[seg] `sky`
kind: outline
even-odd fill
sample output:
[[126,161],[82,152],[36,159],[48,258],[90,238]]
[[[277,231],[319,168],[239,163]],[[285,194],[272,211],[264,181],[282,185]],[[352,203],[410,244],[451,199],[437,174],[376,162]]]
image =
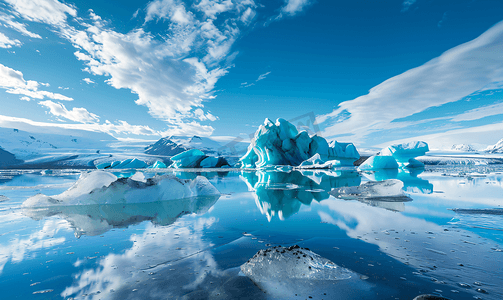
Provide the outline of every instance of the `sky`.
[[0,7],[0,127],[19,127],[26,123],[32,128],[68,128],[107,132],[115,137],[154,140],[170,135],[211,136],[223,140],[248,140],[265,118],[291,120],[328,139],[370,146],[421,138],[442,148],[461,143],[492,145],[503,137],[503,22],[503,2],[496,0],[357,0],[350,1],[294,0],[196,0],[110,1],[2,0]]

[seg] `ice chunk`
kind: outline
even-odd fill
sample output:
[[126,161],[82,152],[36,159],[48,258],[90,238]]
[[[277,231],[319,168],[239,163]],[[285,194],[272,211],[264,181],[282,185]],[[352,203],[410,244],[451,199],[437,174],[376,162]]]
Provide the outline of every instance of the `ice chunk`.
[[192,149],[172,157],[173,164],[169,168],[219,168],[228,165],[228,163],[225,158],[221,157],[211,157],[206,155],[201,151],[197,149]]
[[[289,299],[298,296],[307,298],[310,295],[316,296],[320,294],[313,291],[322,291],[327,292],[332,291],[330,287],[337,287],[337,292],[344,294],[349,286],[356,288],[360,285],[361,290],[365,290],[363,281],[360,280],[360,275],[348,269],[339,266],[327,259],[307,249],[296,246],[284,247],[278,246],[259,251],[247,262],[240,267],[242,272],[252,280],[259,288],[275,297],[287,298]],[[330,294],[328,298],[336,296],[335,294]],[[333,282],[337,282],[336,286]]]
[[407,167],[411,168],[416,167],[423,167],[425,165],[413,158],[424,155],[429,151],[428,144],[424,142],[420,141],[410,142],[401,144],[397,144],[391,145],[381,151],[380,156],[390,156],[394,157],[400,167]]
[[[324,138],[317,136],[310,137],[308,133],[304,131],[299,133],[294,125],[283,119],[278,119],[274,124],[270,119],[266,119],[263,125],[260,126],[254,136],[246,154],[240,159],[239,166],[242,168],[265,168],[270,166],[285,165],[298,166],[305,161],[319,153],[319,159],[325,162],[333,159],[332,165],[350,165],[360,157],[354,145],[342,143],[333,142],[329,145]],[[308,163],[303,165],[306,167]]]
[[377,155],[375,156],[371,156],[358,167],[358,170],[361,171],[375,170],[382,169],[396,169],[398,168],[398,164],[396,160],[391,156],[383,156]]
[[0,195],[0,202],[2,202],[10,200],[9,198],[3,195]]
[[132,158],[134,159],[127,159],[123,161],[118,161],[102,163],[97,165],[96,166],[97,169],[132,169],[145,168],[147,167],[147,163],[136,158]]
[[179,199],[191,197],[211,195],[219,195],[218,191],[205,177],[199,176],[192,180],[186,180],[180,179],[171,174],[158,176],[141,181],[145,178],[138,174],[130,178],[120,178],[110,173],[103,171],[94,171],[82,174],[78,181],[68,190],[58,195],[50,196],[39,194],[29,198],[21,205],[24,207],[45,207],[57,205],[79,205],[102,204],[131,203],[142,203],[167,200]]
[[158,168],[167,168],[167,167],[164,163],[160,161],[156,161],[153,165],[148,167],[149,168],[155,169]]
[[303,169],[329,169],[333,167],[332,162],[326,162],[322,160],[319,153],[317,153],[307,160],[303,161],[298,167],[298,168]]
[[397,201],[403,201],[400,199],[411,199],[405,195],[403,191],[403,182],[399,180],[395,179],[390,179],[385,181],[369,182],[365,183],[359,186],[349,187],[343,187],[334,189],[329,193],[337,198],[352,199],[359,199],[363,198],[368,199],[372,199],[393,198]]

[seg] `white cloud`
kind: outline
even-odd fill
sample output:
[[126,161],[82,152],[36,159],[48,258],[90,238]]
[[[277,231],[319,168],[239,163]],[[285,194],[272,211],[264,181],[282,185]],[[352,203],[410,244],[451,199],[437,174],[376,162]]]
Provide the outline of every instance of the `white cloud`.
[[187,12],[184,5],[182,1],[176,0],[156,0],[151,2],[147,5],[146,12],[145,22],[151,21],[155,19],[166,19],[178,24],[187,24],[192,22],[194,18],[193,14],[191,12]]
[[284,15],[288,15],[293,16],[300,12],[310,4],[311,4],[311,0],[285,0],[285,4],[281,9],[280,15],[279,16],[280,18],[284,16]]
[[324,134],[328,136],[334,136],[340,134],[351,134],[350,138],[356,139],[356,142],[362,142],[366,137],[377,131],[390,128],[406,127],[407,122],[391,122],[396,119],[402,118],[425,110],[425,109],[456,101],[483,88],[491,83],[503,80],[503,58],[500,54],[503,50],[503,22],[499,22],[476,39],[451,49],[421,66],[389,79],[370,90],[368,94],[340,104],[338,108],[331,113],[317,117],[318,123],[326,122]]
[[28,101],[32,101],[30,100],[32,99],[26,96],[22,96],[21,98],[20,96],[20,100]]
[[0,13],[0,23],[2,23],[7,27],[9,27],[19,32],[24,35],[29,37],[41,39],[42,38],[39,34],[33,33],[28,30],[27,29],[25,24],[20,23],[16,21],[14,21],[14,16],[12,16],[2,13]]
[[272,72],[270,71],[268,72],[267,72],[263,74],[259,75],[258,79],[255,81],[259,81],[265,79],[267,76],[268,75]]
[[41,22],[53,25],[63,24],[66,20],[68,14],[74,17],[77,15],[77,11],[73,8],[56,0],[4,0],[8,3],[19,13],[26,19],[30,21]]
[[400,11],[404,12],[409,10],[410,8],[417,0],[404,0],[404,2],[402,4],[402,10]]
[[503,114],[503,103],[496,103],[498,104],[489,105],[477,108],[467,111],[464,113],[457,115],[453,118],[452,117],[452,121],[458,122],[463,121],[470,121],[480,119],[489,116]]
[[95,83],[94,81],[89,78],[85,78],[82,80],[88,84]]
[[46,91],[41,91],[37,89],[41,84],[35,81],[31,80],[26,81],[23,77],[23,74],[19,71],[13,69],[0,64],[0,88],[6,89],[7,93],[23,95],[33,98],[38,99],[42,99],[46,97],[51,99],[60,100],[64,100],[69,101],[73,100],[72,98],[59,94]]
[[87,111],[85,108],[73,108],[72,110],[68,110],[63,104],[54,102],[49,100],[44,101],[40,101],[39,104],[46,107],[50,109],[50,113],[56,116],[62,117],[72,121],[83,123],[94,123],[99,121],[99,117],[96,115]]
[[21,42],[19,40],[15,39],[13,40],[8,37],[1,32],[0,33],[0,48],[12,48],[12,46],[17,46],[17,47],[21,46]]
[[114,136],[114,134],[126,134],[145,135],[164,136],[169,135],[169,133],[157,131],[152,129],[148,126],[142,125],[132,125],[125,121],[120,120],[114,123],[110,122],[108,120],[101,124],[97,123],[85,123],[71,124],[61,123],[39,122],[24,118],[20,118],[0,115],[0,127],[14,128],[18,128],[22,130],[33,132],[40,132],[40,128],[52,131],[58,131],[64,134],[65,130],[83,130],[93,132],[104,132]]

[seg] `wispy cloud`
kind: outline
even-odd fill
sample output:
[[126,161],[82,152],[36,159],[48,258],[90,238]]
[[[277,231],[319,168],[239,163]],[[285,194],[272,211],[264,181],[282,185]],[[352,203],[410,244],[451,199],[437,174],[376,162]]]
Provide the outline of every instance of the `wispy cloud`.
[[21,72],[0,64],[0,88],[5,89],[7,93],[23,95],[29,97],[36,99],[42,99],[47,98],[57,100],[61,100],[70,101],[74,99],[61,94],[44,91],[38,89],[40,85],[46,85],[40,83],[36,81],[30,80],[26,81],[23,76]]
[[292,16],[299,13],[305,9],[312,1],[308,0],[285,0],[285,4],[281,9],[281,11],[280,16],[287,15]]
[[254,86],[256,81],[257,82],[260,81],[266,78],[271,72],[272,71],[267,72],[258,76],[258,77],[255,81],[255,82],[248,83],[248,82],[241,83],[241,88],[245,88],[247,87]]
[[402,4],[402,10],[400,11],[404,12],[408,11],[410,8],[417,0],[404,0],[404,2]]
[[87,83],[88,84],[94,83],[92,84],[96,83],[95,82],[89,78],[84,78],[83,81]]
[[68,110],[63,104],[54,102],[49,100],[44,101],[40,101],[39,104],[46,107],[50,109],[50,113],[55,116],[62,117],[72,121],[83,123],[93,123],[99,121],[99,117],[96,115],[87,111],[85,108],[73,108],[72,110]]
[[46,23],[52,25],[60,25],[65,23],[68,15],[75,17],[77,13],[76,9],[66,4],[64,4],[56,0],[4,0],[9,4],[25,19],[30,21]]
[[[476,39],[451,49],[421,66],[389,79],[370,90],[368,94],[340,104],[339,108],[330,113],[317,118],[318,123],[326,122],[324,135],[333,136],[340,134],[348,134],[358,142],[363,142],[367,136],[384,129],[403,127],[401,122],[391,122],[422,111],[428,108],[456,101],[479,90],[492,83],[503,81],[503,58],[500,54],[503,50],[503,22],[499,22]],[[339,117],[344,114],[344,118]]]
[[5,35],[1,32],[0,33],[0,48],[7,48],[5,49],[11,48],[14,46],[20,47],[21,43],[19,40],[15,39],[11,39]]
[[259,75],[258,79],[255,81],[259,81],[265,79],[267,76],[268,75],[272,72],[270,71],[268,72],[267,72],[263,74]]
[[29,37],[41,39],[42,37],[39,35],[30,31],[27,29],[25,24],[15,21],[14,22],[15,17],[2,13],[0,13],[0,23],[2,23],[7,27],[9,27],[19,32],[24,35]]

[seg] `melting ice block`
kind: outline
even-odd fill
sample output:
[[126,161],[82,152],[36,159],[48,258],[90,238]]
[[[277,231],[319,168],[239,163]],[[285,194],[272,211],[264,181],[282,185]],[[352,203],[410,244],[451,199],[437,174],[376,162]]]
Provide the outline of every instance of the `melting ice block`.
[[396,160],[391,156],[385,156],[375,155],[377,156],[372,156],[370,157],[358,167],[358,170],[363,171],[381,169],[396,169],[398,168],[398,164]]
[[335,286],[337,289],[336,294],[326,294],[325,299],[331,298],[346,299],[342,296],[350,290],[365,290],[365,283],[360,279],[360,275],[348,269],[339,266],[327,259],[307,249],[296,246],[284,247],[278,246],[259,251],[247,262],[241,266],[241,271],[253,281],[259,288],[275,297],[280,297],[286,299],[296,296],[311,298],[320,294],[314,291],[322,291],[327,292],[332,291]]
[[323,138],[315,135],[310,137],[308,133],[304,131],[299,133],[294,125],[285,120],[280,118],[274,124],[270,119],[266,119],[263,125],[260,126],[251,142],[247,152],[240,160],[240,164],[241,168],[262,168],[271,166],[284,165],[298,166],[316,154],[319,154],[319,159],[324,162],[331,161],[334,166],[350,165],[360,157],[353,144],[339,143],[334,141],[329,145],[327,141]]
[[167,200],[182,199],[192,197],[201,196],[220,195],[218,191],[205,177],[199,176],[192,180],[186,180],[180,179],[171,174],[167,175],[157,176],[147,179],[140,172],[129,178],[119,178],[113,174],[103,171],[94,171],[89,173],[84,173],[73,186],[61,194],[53,196],[47,196],[42,194],[38,194],[27,199],[22,205],[22,207],[48,207],[58,205],[80,205],[103,204],[132,203],[143,203]]
[[148,167],[150,169],[163,168],[167,168],[167,167],[164,163],[160,161],[156,161],[153,165]]
[[330,194],[337,198],[352,199],[357,199],[361,198],[368,199],[379,199],[386,198],[397,201],[406,201],[411,199],[405,195],[403,191],[403,187],[404,185],[402,181],[395,179],[390,179],[385,181],[369,182],[365,183],[359,186],[346,187],[336,188],[331,191]]
[[424,164],[413,158],[424,155],[430,150],[427,143],[420,141],[415,141],[413,142],[391,145],[381,151],[380,156],[392,156],[397,162],[400,167],[406,167],[411,168],[420,167],[424,167]]
[[218,168],[229,165],[225,158],[221,157],[211,157],[206,155],[201,151],[197,149],[191,149],[171,157],[171,159],[173,162],[170,168]]

